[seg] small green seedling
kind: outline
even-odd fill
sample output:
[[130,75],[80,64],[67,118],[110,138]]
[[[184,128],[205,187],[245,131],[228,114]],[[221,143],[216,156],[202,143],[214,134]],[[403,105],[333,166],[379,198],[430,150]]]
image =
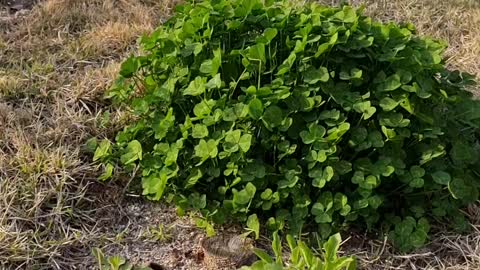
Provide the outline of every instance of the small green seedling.
[[338,233],[330,237],[323,247],[320,256],[318,256],[302,241],[294,239],[291,235],[287,235],[287,240],[290,250],[288,259],[284,262],[285,255],[282,249],[282,244],[278,235],[276,231],[273,236],[273,241],[272,246],[274,257],[271,256],[263,250],[257,249],[253,250],[260,260],[249,266],[242,267],[241,270],[352,270],[356,269],[356,260],[352,257],[338,257],[337,254],[342,239]]

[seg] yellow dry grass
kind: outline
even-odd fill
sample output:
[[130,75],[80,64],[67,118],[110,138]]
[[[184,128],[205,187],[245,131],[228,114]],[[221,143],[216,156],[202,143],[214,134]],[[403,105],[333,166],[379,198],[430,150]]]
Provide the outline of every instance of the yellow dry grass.
[[107,24],[94,28],[84,35],[80,40],[79,50],[87,57],[95,57],[109,55],[112,53],[122,53],[133,43],[138,36],[138,33],[146,33],[151,31],[151,26],[137,25],[131,26],[127,24],[118,22],[108,22]]
[[22,83],[22,79],[12,75],[4,75],[0,74],[0,94],[5,96],[14,95],[19,91],[21,91]]
[[[98,192],[94,183],[98,173],[82,145],[92,136],[111,137],[125,116],[106,105],[102,98],[118,71],[121,60],[135,50],[135,41],[139,36],[152,30],[168,16],[176,0],[45,0],[23,16],[18,17],[0,18],[0,269],[88,269],[91,262],[90,248],[115,241],[115,234],[102,232],[99,223],[115,215],[118,208],[107,206],[104,187]],[[459,0],[353,0],[354,4],[367,3],[367,13],[379,19],[399,22],[410,21],[417,25],[419,33],[447,40],[451,44],[447,53],[449,65],[480,76],[480,5],[477,1]],[[403,256],[395,255],[383,247],[383,243],[373,241],[361,250],[354,250],[364,265],[372,269],[480,269],[480,240],[478,210],[472,233],[466,236],[438,236],[433,239],[432,250]],[[337,0],[323,0],[329,3],[337,3]]]
[[[112,218],[118,209],[108,207],[110,192],[97,192],[93,181],[97,176],[97,167],[91,163],[82,145],[92,136],[109,136],[116,130],[115,123],[119,117],[115,110],[106,109],[102,97],[117,74],[121,60],[134,51],[136,38],[155,28],[170,11],[170,1],[96,0],[45,0],[24,15],[1,18],[0,35],[0,269],[89,269],[92,261],[90,254],[91,248],[99,244],[115,241],[115,233],[101,233],[100,221]],[[109,114],[109,122],[104,120]]]
[[68,98],[72,98],[66,102],[76,102],[80,100],[85,101],[93,102],[101,99],[105,89],[107,89],[110,87],[112,79],[116,78],[120,69],[120,62],[112,61],[108,63],[103,67],[90,67],[86,69],[81,76],[76,77],[73,83],[74,87],[71,90],[66,96]]

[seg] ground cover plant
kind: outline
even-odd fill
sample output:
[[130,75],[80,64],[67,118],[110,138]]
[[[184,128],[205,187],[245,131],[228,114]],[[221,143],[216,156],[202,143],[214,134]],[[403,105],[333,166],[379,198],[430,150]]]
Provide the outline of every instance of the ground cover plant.
[[284,252],[282,248],[281,240],[276,231],[273,235],[272,248],[275,257],[273,257],[263,250],[259,249],[253,250],[260,260],[255,262],[250,266],[245,266],[240,269],[243,270],[281,270],[285,269],[296,270],[300,269],[331,270],[356,270],[356,260],[352,257],[339,257],[337,253],[340,247],[341,239],[340,234],[332,235],[324,245],[320,256],[312,251],[305,243],[296,239],[290,235],[286,236],[290,255],[286,261]]
[[407,251],[420,247],[427,241],[431,221],[449,221],[456,229],[467,230],[467,223],[459,209],[478,199],[479,155],[478,133],[479,111],[463,87],[472,80],[467,74],[446,70],[442,59],[445,43],[416,35],[414,25],[380,24],[349,6],[335,8],[316,5],[294,5],[287,1],[220,0],[191,2],[177,7],[177,12],[170,20],[141,42],[146,54],[125,60],[120,77],[108,96],[134,113],[137,119],[117,135],[114,145],[107,140],[97,143],[94,158],[106,166],[102,179],[110,178],[117,165],[139,174],[144,195],[154,200],[164,199],[177,205],[180,213],[188,209],[199,210],[208,222],[223,223],[232,219],[245,222],[255,215],[266,221],[267,229],[285,229],[295,234],[303,230],[318,231],[324,237],[355,224],[368,229],[383,228],[400,251]]
[[156,270],[149,267],[141,267],[130,264],[127,260],[119,256],[106,257],[103,252],[103,251],[97,248],[92,249],[92,254],[95,258],[98,264],[98,269],[101,270]]

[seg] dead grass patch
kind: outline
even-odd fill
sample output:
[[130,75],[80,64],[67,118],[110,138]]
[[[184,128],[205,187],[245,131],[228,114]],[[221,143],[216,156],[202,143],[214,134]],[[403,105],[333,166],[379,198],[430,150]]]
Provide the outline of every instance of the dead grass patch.
[[85,30],[90,30],[92,25],[97,26],[111,24],[115,22],[119,22],[128,25],[142,25],[146,27],[152,27],[159,24],[160,19],[159,14],[165,15],[169,9],[168,7],[171,1],[142,1],[120,0],[47,0],[34,11],[37,19],[29,23],[31,32],[49,31],[46,33],[55,35],[58,30],[79,33]]
[[17,93],[22,91],[22,85],[24,85],[21,78],[11,75],[4,75],[0,74],[0,97],[11,97],[12,95],[16,95]]
[[131,25],[118,22],[109,22],[104,25],[93,28],[80,38],[80,50],[85,58],[108,56],[112,54],[119,54],[123,53],[133,44],[134,44],[138,36],[150,32],[152,29],[152,25],[139,25],[135,24]]
[[61,262],[57,262],[58,258],[64,257],[71,247],[78,244],[83,236],[82,226],[87,226],[92,221],[87,220],[82,212],[86,208],[76,208],[79,204],[87,202],[85,177],[92,174],[92,169],[79,159],[79,150],[66,145],[55,145],[42,142],[41,138],[48,127],[35,114],[41,113],[42,107],[38,107],[36,112],[29,111],[25,108],[18,108],[2,103],[1,109],[2,121],[1,126],[5,132],[0,137],[0,169],[1,173],[0,190],[1,195],[0,206],[0,251],[1,265],[8,267],[14,266],[28,268],[35,265],[45,269],[56,264],[58,269],[65,267]]
[[9,20],[9,29],[0,39],[9,46],[3,46],[3,56],[0,50],[0,64],[4,63],[7,66],[14,67],[21,63],[27,63],[39,58],[45,59],[48,54],[56,56],[57,65],[61,65],[67,62],[86,60],[91,61],[97,61],[101,58],[109,58],[116,57],[120,59],[126,52],[126,48],[132,47],[136,38],[154,28],[170,10],[169,6],[173,0],[163,1],[102,0],[47,0],[41,2],[25,16],[14,20]]
[[[142,34],[153,29],[164,15],[160,12],[169,1],[95,0],[45,0],[21,17],[12,17],[2,22],[8,26],[0,31],[0,269],[90,269],[92,264],[91,247],[114,243],[117,232],[104,229],[117,224],[121,209],[113,204],[121,189],[98,188],[94,181],[98,174],[96,165],[91,164],[90,157],[86,155],[83,145],[88,138],[101,134],[108,136],[116,130],[115,124],[118,119],[125,119],[120,113],[107,111],[101,98],[117,74],[120,60],[133,49],[136,39]],[[73,51],[71,44],[84,44]]]
[[101,24],[107,21],[116,20],[122,14],[119,1],[109,0],[48,0],[41,3],[33,11],[32,21],[28,22],[27,29],[30,33],[35,34],[39,33],[52,36],[60,32],[77,33],[89,29],[91,24]]
[[0,50],[3,49],[5,49],[7,45],[6,41],[2,39],[4,38],[0,37]]
[[475,270],[480,269],[480,226],[472,226],[472,233],[464,235],[442,232],[431,236],[431,242],[426,246],[413,253],[405,254],[399,254],[394,251],[393,247],[385,241],[374,240],[364,235],[352,235],[347,239],[345,244],[342,248],[347,255],[355,255],[358,260],[360,269],[377,270],[390,270],[399,269],[422,270]]
[[79,101],[79,100],[91,102],[100,102],[104,94],[105,89],[107,89],[111,86],[111,82],[117,77],[120,69],[120,62],[109,62],[103,67],[96,68],[92,67],[87,68],[83,74],[83,76],[78,76],[73,84],[75,86],[71,89],[72,91],[66,97],[72,99],[66,101],[69,103]]

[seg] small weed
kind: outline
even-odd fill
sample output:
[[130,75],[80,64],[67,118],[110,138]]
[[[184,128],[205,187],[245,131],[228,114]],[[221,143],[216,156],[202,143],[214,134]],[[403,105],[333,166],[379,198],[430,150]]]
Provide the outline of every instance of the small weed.
[[302,241],[294,239],[291,235],[287,235],[287,240],[290,251],[288,261],[284,261],[285,255],[282,249],[282,243],[276,231],[273,235],[272,249],[274,253],[274,258],[262,249],[254,249],[254,253],[261,259],[250,266],[243,267],[239,270],[356,270],[356,260],[352,257],[338,257],[338,252],[341,242],[341,238],[339,234],[332,235],[323,246],[323,250],[318,253],[310,248]]
[[150,238],[154,240],[162,243],[167,242],[172,238],[171,231],[171,227],[166,227],[162,224],[160,224],[155,228],[149,228],[149,234]]
[[125,259],[119,256],[105,257],[105,256],[102,251],[98,248],[94,248],[92,251],[93,256],[96,258],[98,264],[99,270],[152,270],[151,268],[147,267],[143,267],[135,266],[131,264]]

